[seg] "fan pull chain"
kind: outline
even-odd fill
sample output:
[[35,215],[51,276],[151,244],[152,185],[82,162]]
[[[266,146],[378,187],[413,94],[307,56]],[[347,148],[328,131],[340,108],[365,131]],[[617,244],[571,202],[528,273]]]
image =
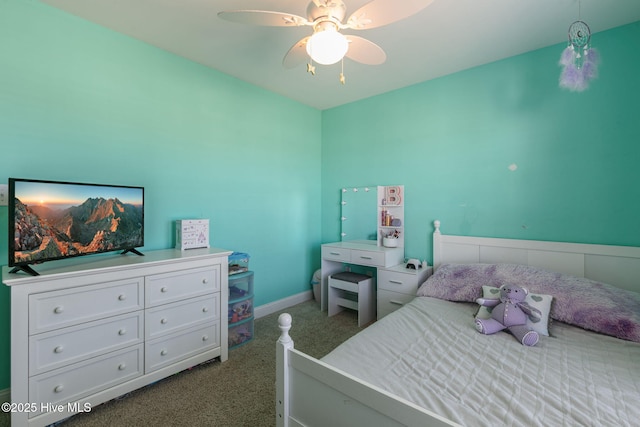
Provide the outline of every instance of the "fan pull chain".
[[346,81],[344,73],[344,56],[341,61],[341,72],[339,76],[339,80],[342,85],[345,85]]
[[307,72],[311,74],[313,76],[315,76],[315,68],[317,68],[313,65],[311,60],[307,65]]

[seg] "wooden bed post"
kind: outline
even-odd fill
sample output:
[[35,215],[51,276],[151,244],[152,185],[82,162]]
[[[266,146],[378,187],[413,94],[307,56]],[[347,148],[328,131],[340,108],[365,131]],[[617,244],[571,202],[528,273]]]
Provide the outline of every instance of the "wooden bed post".
[[276,343],[276,427],[288,427],[289,411],[289,372],[288,368],[289,362],[289,356],[288,351],[294,348],[294,343],[288,333],[291,327],[292,321],[291,315],[287,313],[282,313],[278,318],[278,323],[281,334]]
[[442,262],[442,256],[440,224],[440,220],[435,220],[433,224],[435,228],[433,235],[433,263],[434,271],[439,267]]

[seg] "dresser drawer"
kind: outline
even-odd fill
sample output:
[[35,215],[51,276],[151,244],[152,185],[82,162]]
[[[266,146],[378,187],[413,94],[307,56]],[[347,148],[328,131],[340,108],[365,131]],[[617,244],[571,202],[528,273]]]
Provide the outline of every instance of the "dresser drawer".
[[419,275],[408,273],[403,273],[380,269],[378,272],[378,289],[386,290],[408,294],[415,296],[418,288]]
[[29,340],[29,375],[31,376],[80,361],[101,354],[136,344],[141,343],[143,339],[143,320],[142,311],[135,312],[111,318],[98,320],[84,324],[32,336]]
[[143,309],[143,277],[130,279],[55,291],[34,294],[29,296],[29,333],[33,334],[128,312]]
[[413,295],[387,291],[385,290],[378,290],[377,295],[377,318],[379,319],[396,310],[400,308],[407,303],[413,300],[415,296]]
[[383,252],[366,251],[360,250],[351,250],[351,263],[360,265],[379,266],[385,266],[385,253]]
[[148,373],[196,354],[208,349],[212,349],[220,346],[220,327],[219,322],[214,322],[184,333],[179,333],[173,334],[160,338],[145,343],[145,373]]
[[175,332],[186,328],[190,328],[197,324],[210,322],[220,318],[220,293],[215,293],[204,296],[181,301],[167,305],[157,307],[146,310],[145,319],[145,339],[152,339],[164,334]]
[[[90,359],[76,364],[29,378],[29,401],[32,402],[56,404],[62,402],[71,402],[132,379],[141,375],[143,370],[143,344],[135,346]],[[29,418],[40,414],[40,405],[38,405],[38,412],[30,413]]]
[[339,261],[347,263],[351,262],[351,249],[340,248],[328,246],[321,246],[321,255],[323,259],[335,261]]
[[216,267],[205,267],[157,275],[147,276],[145,279],[145,297],[146,307],[150,307],[206,294],[220,291],[220,270],[217,265]]

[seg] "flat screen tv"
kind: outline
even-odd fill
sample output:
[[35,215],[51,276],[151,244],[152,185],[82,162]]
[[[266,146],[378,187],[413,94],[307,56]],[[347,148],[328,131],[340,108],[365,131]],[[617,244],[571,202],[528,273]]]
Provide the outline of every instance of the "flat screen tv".
[[48,261],[112,251],[130,252],[143,255],[135,249],[144,245],[144,187],[138,187],[9,178],[9,210],[8,215],[9,235],[9,265],[12,273],[23,271],[33,275],[39,275],[30,265]]

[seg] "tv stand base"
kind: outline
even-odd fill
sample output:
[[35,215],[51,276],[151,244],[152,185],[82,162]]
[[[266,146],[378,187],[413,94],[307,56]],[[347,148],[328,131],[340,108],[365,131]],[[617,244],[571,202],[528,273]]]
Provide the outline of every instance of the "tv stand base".
[[19,266],[15,266],[11,271],[10,269],[9,273],[19,273],[17,272],[23,271],[33,276],[39,276],[39,273],[37,272],[28,265],[21,265]]
[[139,251],[138,250],[134,248],[129,248],[131,249],[127,249],[122,252],[121,251],[121,255],[123,255],[129,252],[140,256],[144,256],[144,254]]

